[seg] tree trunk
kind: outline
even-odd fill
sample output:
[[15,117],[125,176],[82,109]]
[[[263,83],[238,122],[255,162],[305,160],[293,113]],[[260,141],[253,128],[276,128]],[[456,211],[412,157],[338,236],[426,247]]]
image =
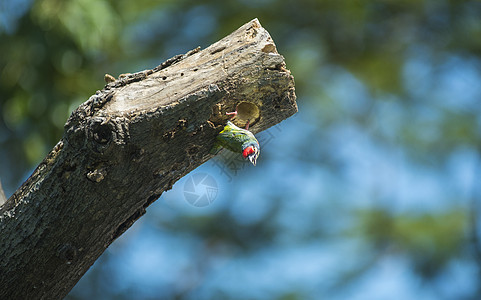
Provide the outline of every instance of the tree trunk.
[[25,182],[0,209],[0,299],[56,299],[64,297],[109,245],[145,213],[145,209],[182,177],[212,157],[209,152],[217,135],[227,120],[225,113],[239,109],[239,115],[233,122],[242,127],[249,120],[251,130],[255,133],[267,129],[297,112],[293,79],[268,32],[254,19],[223,39],[202,51],[195,49],[184,55],[175,56],[153,69],[125,75],[109,83],[75,110],[66,123],[64,136]]

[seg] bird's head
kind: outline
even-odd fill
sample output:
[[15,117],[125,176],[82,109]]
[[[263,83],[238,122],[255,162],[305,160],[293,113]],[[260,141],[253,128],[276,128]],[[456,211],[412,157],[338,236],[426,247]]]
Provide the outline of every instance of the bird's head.
[[249,160],[254,166],[256,165],[256,161],[260,153],[260,150],[258,146],[256,145],[249,145],[244,149],[242,153],[243,157]]

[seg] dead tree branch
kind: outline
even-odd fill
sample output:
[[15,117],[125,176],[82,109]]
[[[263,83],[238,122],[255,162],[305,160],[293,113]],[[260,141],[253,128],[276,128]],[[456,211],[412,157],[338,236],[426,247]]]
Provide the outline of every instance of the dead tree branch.
[[27,181],[0,208],[0,299],[58,299],[64,297],[108,246],[146,212],[146,208],[183,176],[211,158],[209,152],[218,133],[227,119],[225,112],[234,110],[239,103],[244,102],[236,124],[242,125],[249,120],[254,133],[264,130],[297,112],[293,79],[268,32],[254,19],[223,39],[201,51],[197,49],[172,58],[153,69],[126,75],[109,83],[74,111],[66,123],[64,136],[36,169]]

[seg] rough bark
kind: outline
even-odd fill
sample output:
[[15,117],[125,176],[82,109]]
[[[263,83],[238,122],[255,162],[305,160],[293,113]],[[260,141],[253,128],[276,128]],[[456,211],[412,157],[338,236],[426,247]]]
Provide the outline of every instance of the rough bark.
[[249,119],[253,133],[264,130],[297,112],[293,80],[267,31],[255,19],[223,39],[202,51],[195,49],[184,55],[175,56],[153,69],[127,75],[109,83],[74,111],[66,123],[63,137],[36,169],[31,176],[0,208],[0,299],[56,299],[64,297],[108,246],[146,212],[146,208],[183,176],[211,158],[209,152],[217,135],[227,119],[225,112],[234,110],[239,105],[239,117],[233,122],[243,126]]

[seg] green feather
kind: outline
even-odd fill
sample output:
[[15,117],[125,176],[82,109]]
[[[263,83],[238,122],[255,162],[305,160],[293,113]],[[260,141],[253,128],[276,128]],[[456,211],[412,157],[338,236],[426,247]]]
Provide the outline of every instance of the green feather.
[[259,144],[257,140],[253,134],[249,131],[238,127],[228,120],[227,123],[223,130],[219,134],[215,144],[211,151],[211,154],[216,154],[222,147],[234,152],[238,153],[242,153],[245,148],[250,145],[256,145],[259,149]]

